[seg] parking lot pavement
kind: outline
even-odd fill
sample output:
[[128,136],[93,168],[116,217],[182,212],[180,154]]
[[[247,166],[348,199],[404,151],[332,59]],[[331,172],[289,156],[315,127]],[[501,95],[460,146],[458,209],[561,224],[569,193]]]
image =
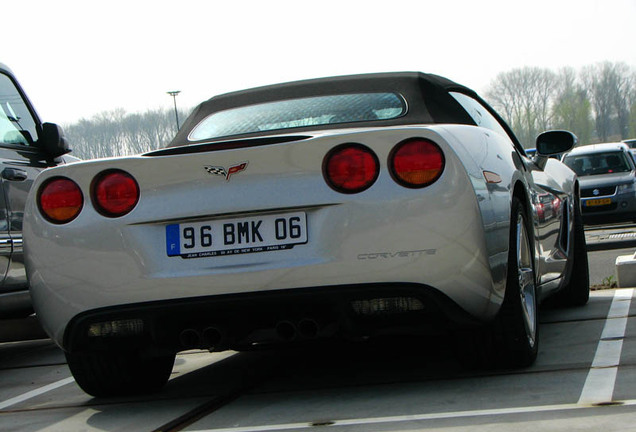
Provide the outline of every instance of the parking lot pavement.
[[[634,290],[606,290],[594,292],[589,306],[581,308],[547,310],[542,313],[542,343],[538,360],[532,367],[524,370],[492,371],[468,371],[460,367],[446,341],[437,341],[423,351],[399,349],[334,357],[328,353],[297,358],[277,376],[244,395],[240,399],[184,429],[190,431],[258,431],[304,429],[316,424],[347,426],[347,430],[394,430],[449,429],[454,431],[483,430],[533,430],[540,425],[547,430],[599,430],[597,422],[587,423],[589,416],[598,417],[610,425],[607,430],[623,430],[630,422],[636,422],[636,386],[618,385],[617,373],[622,367],[627,374],[634,371],[636,347],[624,349],[622,359],[616,345],[625,341],[624,330],[630,331],[629,343],[636,334],[636,323],[620,330],[635,310],[631,300]],[[598,406],[621,405],[617,410],[598,411]],[[552,417],[554,424],[547,423]]]
[[330,425],[346,431],[450,430],[457,432],[480,430],[497,431],[625,431],[636,425],[636,308],[633,289],[594,291],[587,306],[567,309],[544,309],[541,313],[541,344],[538,359],[531,368],[514,370],[475,370],[464,368],[447,338],[427,338],[410,347],[391,343],[341,346],[330,350],[315,348],[244,353],[210,353],[195,351],[179,354],[168,386],[158,394],[124,398],[96,399],[84,394],[73,381],[60,351],[48,339],[0,344],[0,430],[27,432],[83,430],[90,431],[222,431],[241,432],[301,430]]
[[[234,353],[213,354],[197,352],[182,353],[178,356],[169,384],[162,393],[156,395],[103,399],[93,398],[82,391],[75,383],[60,351],[53,343],[47,340],[0,344],[0,431],[34,432],[71,431],[83,430],[90,431],[133,431],[153,430],[196,408],[215,396],[216,392],[223,393],[232,389],[241,373],[222,363]],[[201,377],[210,366],[219,372],[205,385],[200,383]]]

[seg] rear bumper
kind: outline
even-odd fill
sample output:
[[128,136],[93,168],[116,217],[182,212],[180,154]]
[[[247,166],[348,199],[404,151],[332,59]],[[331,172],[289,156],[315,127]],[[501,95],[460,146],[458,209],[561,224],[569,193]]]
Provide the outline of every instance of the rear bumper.
[[[216,296],[143,303],[87,311],[73,318],[67,325],[62,348],[71,352],[106,349],[143,349],[164,352],[175,352],[195,348],[217,350],[234,349],[238,350],[273,345],[305,342],[312,340],[341,338],[353,340],[389,334],[411,335],[436,333],[460,326],[473,325],[479,323],[446,296],[431,287],[417,284],[400,283],[339,286],[285,290],[262,293]],[[95,328],[107,323],[105,328],[111,329],[124,322],[134,322],[134,330],[117,334],[96,334]]]

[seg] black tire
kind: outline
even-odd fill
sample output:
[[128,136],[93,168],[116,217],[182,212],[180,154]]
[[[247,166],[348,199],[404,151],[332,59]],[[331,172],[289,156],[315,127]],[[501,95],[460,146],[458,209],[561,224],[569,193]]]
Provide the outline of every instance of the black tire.
[[588,302],[590,293],[588,257],[585,236],[584,226],[581,213],[580,205],[580,201],[577,200],[574,207],[574,216],[573,225],[574,225],[572,249],[572,264],[568,283],[550,300],[550,304],[561,307],[582,306]]
[[463,332],[459,340],[464,346],[460,347],[461,361],[465,366],[489,369],[496,368],[517,368],[530,366],[537,357],[539,341],[538,310],[533,248],[528,233],[528,223],[524,208],[520,200],[513,197],[511,209],[511,220],[506,288],[503,304],[495,320],[490,324],[469,333]]
[[168,380],[174,364],[175,354],[156,357],[146,357],[135,351],[97,351],[82,353],[66,353],[68,365],[77,383],[86,393],[98,397],[104,397],[148,393],[157,391],[163,387]]
[[525,367],[531,365],[536,360],[539,342],[538,309],[538,304],[534,266],[534,254],[528,228],[528,222],[524,208],[519,199],[513,197],[511,216],[511,222],[506,289],[503,305],[495,322],[492,329],[495,346],[501,354],[502,366],[511,367]]

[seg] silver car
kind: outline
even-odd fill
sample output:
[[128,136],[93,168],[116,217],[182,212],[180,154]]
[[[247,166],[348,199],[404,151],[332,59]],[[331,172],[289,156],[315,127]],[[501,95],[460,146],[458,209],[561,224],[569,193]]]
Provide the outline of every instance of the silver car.
[[188,349],[245,350],[340,339],[356,341],[407,334],[413,344],[425,343],[418,336],[441,331],[456,340],[466,362],[488,367],[520,367],[534,362],[540,341],[536,314],[541,301],[551,296],[560,304],[583,305],[589,297],[588,270],[577,177],[567,166],[548,156],[568,151],[577,139],[566,131],[545,132],[536,139],[537,156],[531,161],[507,125],[475,92],[444,78],[418,73],[392,73],[329,78],[282,84],[217,96],[199,105],[167,148],[133,157],[88,161],[45,171],[38,180],[29,199],[25,232],[27,263],[36,310],[48,334],[63,348],[76,381],[86,392],[102,396],[159,389],[167,381],[177,352]]
[[587,224],[599,224],[615,222],[631,222],[636,220],[636,170],[633,157],[628,146],[623,143],[605,143],[578,147],[564,156],[563,162],[576,172],[580,182],[583,220]]

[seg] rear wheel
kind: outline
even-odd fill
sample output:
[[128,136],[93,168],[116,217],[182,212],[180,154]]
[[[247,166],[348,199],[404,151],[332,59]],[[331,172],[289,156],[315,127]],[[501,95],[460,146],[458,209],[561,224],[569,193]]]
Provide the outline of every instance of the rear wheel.
[[[478,329],[476,333],[464,334],[459,342],[467,344],[461,348],[463,364],[473,367],[489,368],[504,367],[525,367],[531,365],[536,359],[539,341],[538,308],[532,248],[527,226],[527,219],[520,199],[514,198],[512,204],[506,288],[503,304],[495,320],[485,327]],[[471,349],[470,355],[467,349]]]
[[174,364],[175,354],[151,357],[146,357],[135,351],[95,351],[82,353],[66,353],[68,365],[78,385],[87,393],[97,397],[102,397],[146,393],[160,390],[168,380]]
[[585,235],[579,201],[575,202],[574,214],[572,251],[572,265],[568,284],[561,289],[550,301],[557,306],[580,306],[584,305],[588,302],[590,290],[589,285],[589,274],[588,259]]
[[534,261],[524,208],[519,200],[514,198],[512,208],[512,222],[509,248],[508,271],[504,301],[498,317],[494,323],[492,331],[496,349],[504,366],[515,367],[525,367],[533,363],[536,358],[538,350],[538,307],[534,267]]

